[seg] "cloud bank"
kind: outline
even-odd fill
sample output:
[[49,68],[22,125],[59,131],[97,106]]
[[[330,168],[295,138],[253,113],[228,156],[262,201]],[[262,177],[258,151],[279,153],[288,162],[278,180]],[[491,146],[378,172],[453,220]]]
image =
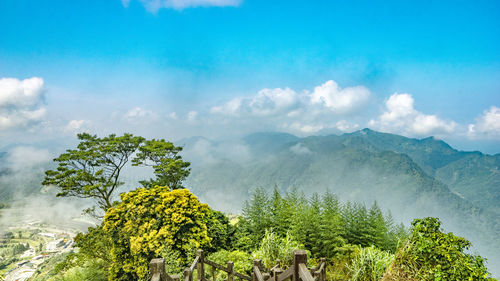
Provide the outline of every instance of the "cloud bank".
[[270,89],[266,88],[259,91],[254,95],[234,98],[220,105],[213,106],[210,110],[211,114],[229,117],[233,119],[260,120],[264,123],[273,125],[275,129],[289,131],[293,133],[306,134],[316,133],[325,130],[336,130],[345,131],[352,128],[359,128],[358,124],[344,120],[342,118],[360,113],[370,100],[371,94],[365,86],[358,86],[342,88],[332,79],[310,90],[297,91],[288,87]]
[[35,77],[23,80],[12,78],[0,78],[0,145],[6,146],[16,142],[29,143],[33,141],[53,140],[59,136],[73,136],[77,133],[85,131],[101,135],[130,132],[152,138],[168,138],[172,140],[200,136],[218,139],[225,138],[235,139],[254,132],[271,131],[282,131],[301,136],[348,133],[367,127],[379,131],[399,134],[410,137],[421,137],[434,136],[448,141],[457,140],[469,142],[482,141],[493,143],[500,140],[500,108],[494,105],[485,110],[472,121],[461,123],[418,108],[414,96],[409,93],[394,93],[378,104],[376,95],[363,85],[349,85],[342,87],[332,79],[308,89],[294,89],[290,87],[264,88],[246,96],[234,96],[230,99],[212,103],[209,105],[200,103],[174,107],[164,104],[149,104],[145,101],[141,101],[141,107],[133,103],[126,103],[112,111],[104,104],[97,103],[90,111],[74,113],[64,109],[60,111],[54,106],[49,107],[51,111],[48,118],[43,103],[45,93],[43,79]]
[[388,98],[385,102],[386,110],[376,119],[372,119],[369,123],[370,127],[373,127],[379,130],[406,135],[418,136],[439,135],[446,135],[454,133],[458,125],[453,121],[447,121],[440,118],[435,115],[428,115],[416,110],[414,107],[414,101],[413,96],[407,93],[399,94],[395,93]]
[[495,106],[490,106],[489,110],[485,110],[480,116],[476,118],[476,123],[468,125],[468,135],[473,138],[500,139],[500,108]]
[[46,114],[46,109],[42,106],[43,96],[43,87],[44,83],[43,79],[36,77],[22,80],[14,78],[0,78],[0,131],[13,128],[24,128],[42,121]]

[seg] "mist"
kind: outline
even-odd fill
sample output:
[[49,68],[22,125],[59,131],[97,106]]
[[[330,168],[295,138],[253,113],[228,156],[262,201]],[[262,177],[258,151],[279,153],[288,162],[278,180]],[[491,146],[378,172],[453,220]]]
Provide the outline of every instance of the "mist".
[[[418,167],[409,157],[390,152],[365,151],[339,142],[336,136],[299,138],[292,135],[276,133],[254,134],[243,138],[232,137],[211,139],[199,136],[179,140],[174,144],[183,146],[182,158],[191,163],[191,174],[184,184],[202,201],[209,204],[211,208],[228,213],[239,214],[244,203],[258,186],[267,189],[269,194],[275,186],[283,194],[296,188],[308,196],[314,193],[322,194],[327,190],[336,194],[342,202],[352,201],[372,205],[375,200],[386,214],[390,211],[396,223],[402,222],[408,227],[413,219],[431,216],[441,218],[443,230],[466,238],[474,244],[470,252],[480,254],[488,259],[489,268],[495,275],[500,273],[493,265],[500,264],[497,248],[490,243],[496,229],[483,229],[488,222],[488,210],[482,210],[481,215],[475,216],[465,211],[475,207],[454,193],[445,185],[435,180]],[[76,232],[85,230],[99,221],[81,214],[84,209],[94,206],[93,200],[56,197],[57,189],[53,187],[41,187],[45,169],[52,169],[56,166],[51,160],[61,152],[61,147],[39,147],[22,145],[9,148],[0,158],[0,190],[3,201],[9,203],[9,208],[0,211],[0,232],[11,227],[36,222],[66,229]],[[127,166],[123,169],[121,178],[125,183],[115,195],[115,200],[119,200],[119,194],[140,187],[139,181],[153,177],[152,168]],[[68,143],[68,148],[74,148]]]

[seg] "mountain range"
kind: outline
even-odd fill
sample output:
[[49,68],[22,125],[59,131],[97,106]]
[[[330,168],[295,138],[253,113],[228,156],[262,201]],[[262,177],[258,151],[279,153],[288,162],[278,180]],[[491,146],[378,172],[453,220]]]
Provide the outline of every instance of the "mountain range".
[[[351,133],[339,135],[300,137],[285,133],[257,133],[232,141],[215,141],[201,137],[193,137],[175,143],[184,147],[183,157],[192,163],[192,169],[185,185],[213,208],[228,212],[240,212],[243,204],[258,186],[271,190],[276,186],[282,193],[295,189],[309,195],[315,192],[321,194],[328,189],[339,196],[341,201],[356,201],[370,205],[375,201],[385,210],[391,212],[395,220],[409,225],[412,219],[428,216],[440,217],[446,231],[451,231],[472,241],[474,246],[473,251],[477,251],[489,260],[489,267],[495,275],[500,275],[500,249],[500,154],[490,155],[476,151],[470,152],[456,150],[446,143],[433,137],[418,139],[364,129]],[[53,166],[53,163],[42,163],[27,170],[16,171],[6,167],[8,154],[0,151],[0,202],[7,203],[14,197],[40,193],[44,170]],[[128,178],[134,178],[128,188],[137,187],[136,172],[131,172]]]
[[[456,150],[446,143],[433,137],[418,139],[364,129],[356,132],[341,135],[315,136],[301,138],[285,133],[259,133],[246,136],[238,145],[244,149],[249,161],[236,161],[235,157],[213,156],[211,161],[198,165],[194,164],[186,185],[211,205],[224,210],[238,210],[256,187],[263,187],[271,190],[276,186],[283,192],[296,188],[307,194],[322,193],[327,189],[338,195],[341,200],[358,201],[370,205],[375,201],[386,210],[391,211],[394,218],[407,224],[414,218],[429,216],[440,217],[446,230],[461,235],[472,241],[475,249],[490,260],[490,267],[495,271],[493,264],[500,264],[498,256],[500,249],[500,154],[490,155],[475,151],[469,152]],[[208,150],[221,151],[225,147],[229,150],[234,144],[217,143],[203,138],[184,140],[185,151],[198,150],[201,142]],[[194,163],[197,159],[187,158]]]

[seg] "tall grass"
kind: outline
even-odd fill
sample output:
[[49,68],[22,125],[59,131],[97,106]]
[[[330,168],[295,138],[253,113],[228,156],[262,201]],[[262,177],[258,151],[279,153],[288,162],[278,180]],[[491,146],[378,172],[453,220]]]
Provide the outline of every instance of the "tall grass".
[[394,258],[394,255],[388,252],[380,250],[372,246],[365,248],[361,248],[357,255],[354,258],[348,268],[350,276],[350,281],[375,281],[380,280],[383,276],[387,268],[391,263]]
[[276,259],[281,259],[281,266],[286,268],[292,264],[293,260],[293,251],[296,249],[304,249],[303,245],[295,241],[288,232],[285,237],[281,237],[277,234],[270,230],[266,230],[264,237],[261,242],[257,250],[253,254],[254,259],[260,259],[267,268],[271,268],[275,265]]

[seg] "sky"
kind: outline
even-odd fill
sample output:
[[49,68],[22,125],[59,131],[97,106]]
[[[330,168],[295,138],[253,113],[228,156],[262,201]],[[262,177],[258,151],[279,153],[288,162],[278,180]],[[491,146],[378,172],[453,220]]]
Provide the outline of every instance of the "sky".
[[1,0],[0,8],[0,151],[16,145],[37,145],[75,139],[75,133],[86,131],[100,135],[128,132],[149,137],[177,140],[193,136],[213,138],[237,138],[253,132],[278,131],[302,136],[346,133],[365,128],[419,138],[434,136],[461,150],[477,150],[487,153],[500,153],[500,1],[345,1],[171,0],[41,1]]

